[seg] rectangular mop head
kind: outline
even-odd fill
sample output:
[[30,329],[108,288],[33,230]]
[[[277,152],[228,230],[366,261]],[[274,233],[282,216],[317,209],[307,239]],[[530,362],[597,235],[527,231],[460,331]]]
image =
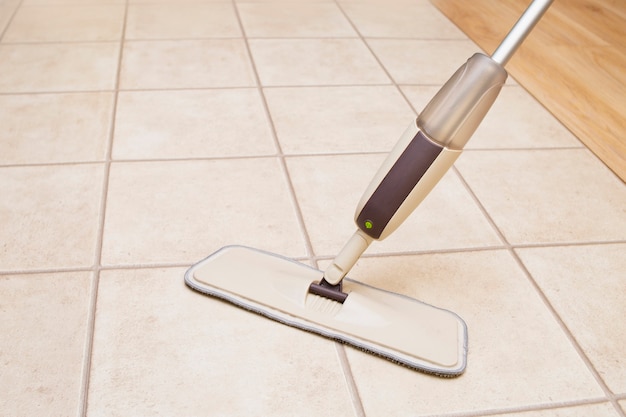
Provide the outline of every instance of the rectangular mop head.
[[441,376],[455,376],[462,373],[466,366],[467,332],[465,324],[455,313],[434,307],[411,298],[372,287],[345,278],[343,289],[349,295],[343,304],[308,292],[310,284],[322,278],[323,272],[284,257],[241,246],[229,246],[221,249],[189,269],[185,276],[185,283],[194,290],[223,299],[244,308],[285,324],[343,342],[409,367]]

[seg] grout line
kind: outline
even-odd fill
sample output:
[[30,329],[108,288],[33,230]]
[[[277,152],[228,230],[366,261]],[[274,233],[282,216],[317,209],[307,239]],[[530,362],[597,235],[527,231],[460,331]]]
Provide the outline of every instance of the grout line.
[[85,272],[91,272],[94,270],[93,267],[74,267],[76,268],[68,267],[61,267],[59,268],[40,269],[24,270],[8,270],[0,271],[0,277],[5,276],[31,275],[46,274],[64,273]]
[[93,344],[95,325],[96,305],[97,293],[99,281],[99,270],[92,270],[91,277],[91,282],[89,294],[86,332],[85,343],[83,351],[83,361],[81,371],[81,380],[79,388],[78,408],[77,413],[78,416],[86,416],[87,410],[88,391],[91,368],[91,358],[93,350]]
[[67,95],[72,94],[79,94],[102,93],[112,93],[114,90],[84,90],[62,91],[56,91],[53,90],[49,91],[7,91],[0,92],[0,96],[21,96],[44,95],[59,95],[63,94]]
[[[152,88],[148,87],[134,88],[130,87],[117,89],[120,92],[156,92],[179,91],[199,91],[222,90],[230,90],[257,89],[257,86],[247,85],[231,85],[227,86],[214,86],[192,87],[170,87]],[[352,84],[346,83],[309,85],[285,84],[264,86],[263,89],[291,89],[296,88],[301,89],[342,88],[384,87],[392,86],[391,82],[387,83],[380,83]],[[98,90],[60,90],[38,91],[1,91],[0,96],[38,95],[55,94],[75,94],[98,93],[111,93],[115,91],[111,89],[102,89]],[[435,85],[423,84],[418,85],[408,85],[406,86],[432,87]]]
[[[244,37],[244,40],[257,83],[259,93],[262,99],[265,114],[269,122],[277,151],[277,155],[283,174],[288,186],[290,196],[303,237],[306,250],[314,266],[317,267],[317,263],[313,260],[314,252],[311,240],[307,230],[302,211],[298,202],[294,186],[288,170],[285,158],[269,108],[263,88],[251,50],[250,46],[240,14],[235,0],[232,2],[240,28]],[[362,404],[358,394],[353,376],[350,370],[349,363],[345,354],[344,347],[334,342],[351,401],[358,417],[365,417]]]
[[334,342],[339,360],[345,379],[346,384],[354,409],[356,417],[367,417],[363,407],[362,402],[350,365],[345,349],[346,349],[342,343]]
[[572,242],[565,242],[543,243],[516,244],[511,244],[510,247],[514,249],[537,248],[569,247],[592,246],[622,244],[626,243],[626,240],[607,240],[605,241],[594,241]]
[[[358,151],[330,152],[306,153],[295,153],[285,154],[280,151],[272,154],[244,155],[229,155],[223,156],[215,155],[211,155],[195,157],[194,156],[173,158],[164,158],[160,157],[150,158],[138,158],[102,160],[97,160],[46,162],[16,163],[0,164],[0,169],[5,168],[37,167],[40,166],[70,166],[109,163],[123,163],[180,162],[203,161],[216,161],[227,160],[281,158],[285,159],[304,157],[309,158],[322,157],[345,156],[385,155],[389,152],[385,150],[378,151]],[[583,147],[560,147],[556,148],[485,148],[465,149],[464,152],[517,152],[582,150],[588,151]],[[613,243],[618,243],[622,241],[581,242],[578,244]],[[575,244],[573,243],[562,242],[552,244],[550,243],[544,244],[548,246],[557,246]]]
[[64,161],[62,162],[44,162],[36,163],[38,162],[28,163],[18,163],[12,164],[0,165],[0,169],[9,168],[19,168],[36,167],[40,167],[69,166],[92,165],[101,165],[104,161]]
[[[534,244],[481,246],[458,248],[441,248],[410,251],[368,253],[363,254],[361,258],[379,258],[447,254],[453,254],[494,251],[514,249],[534,249],[564,247],[577,247],[626,244],[626,240],[621,241],[582,242],[564,243]],[[173,263],[151,263],[121,264],[101,265],[96,269],[103,271],[141,269],[176,268],[189,268],[190,262],[175,262]],[[57,273],[82,272],[94,271],[96,267],[61,267],[57,268],[14,270],[0,270],[0,276],[17,275],[31,275]],[[315,267],[319,261],[324,261],[333,259],[334,255],[318,255],[308,256],[309,255],[290,258],[298,262],[311,261]],[[626,394],[624,394],[622,399],[626,399]]]
[[[188,262],[141,264],[124,264],[87,267],[44,269],[23,270],[9,271],[0,271],[0,277],[5,276],[35,275],[61,273],[90,272],[115,271],[125,270],[148,269],[181,268],[189,268],[193,261]],[[289,258],[297,261],[307,260],[309,258]]]
[[[496,246],[475,247],[463,248],[452,248],[446,249],[444,248],[407,251],[390,252],[364,253],[359,259],[372,258],[382,258],[395,257],[416,256],[430,255],[447,254],[453,254],[464,253],[481,252],[501,250],[509,249],[503,245]],[[327,260],[332,259],[332,256],[321,255],[314,257],[314,261]]]
[[[340,361],[354,409],[355,413],[358,417],[365,417],[366,415],[361,397],[360,397],[354,376],[351,370],[349,359],[347,357],[344,346],[337,346],[337,351],[339,354]],[[337,0],[333,1],[341,13],[357,35],[360,40],[370,53],[391,83],[402,96],[416,115],[417,113],[389,72],[364,38],[361,33],[345,11],[339,2]],[[317,258],[313,262],[317,267]]]
[[379,58],[375,53],[366,39],[359,30],[340,3],[339,1],[335,0],[335,3],[340,11],[344,17],[349,23],[353,30],[357,33],[358,37],[367,49],[391,82],[393,86],[395,86],[397,90],[407,103],[414,113],[414,115],[419,114],[412,104],[408,99],[401,89],[399,85],[395,80]]
[[483,152],[514,151],[552,151],[575,150],[583,150],[587,149],[583,146],[578,146],[573,145],[569,146],[549,147],[523,147],[501,148],[464,148],[462,152],[474,152],[478,151]]
[[[334,36],[245,36],[246,40],[277,41],[321,40],[355,40],[362,39],[390,41],[444,42],[467,42],[467,39],[444,39],[417,37],[395,37],[373,36],[364,37],[359,33],[358,35]],[[125,42],[131,43],[138,42],[188,42],[222,40],[238,40],[243,38],[236,35],[214,36],[197,37],[157,38],[126,38]],[[2,45],[22,45],[77,44],[110,43],[118,42],[116,39],[88,39],[86,40],[24,40],[3,42]]]
[[88,316],[87,335],[83,363],[81,389],[79,400],[79,416],[86,417],[88,410],[88,400],[94,342],[98,291],[100,278],[104,232],[109,182],[115,126],[116,114],[118,101],[120,78],[126,27],[128,12],[128,0],[124,4],[124,13],[120,37],[114,95],[111,116],[108,144],[104,164],[104,171],[100,207],[99,221],[96,248],[94,255],[94,263]]
[[[331,36],[327,37],[311,36],[269,37],[257,37],[248,36],[244,33],[243,38],[245,41],[252,40],[271,40],[288,41],[292,40],[296,41],[301,40],[334,40],[357,39],[353,36],[347,36],[343,37],[339,36]],[[180,41],[182,42],[186,41],[229,40],[236,39],[241,40],[243,36],[210,36],[212,37],[188,38],[182,38],[138,39],[129,39],[129,41],[136,42],[156,42],[165,41],[169,42]],[[239,12],[237,8],[237,16],[238,20],[242,20],[239,17]],[[243,22],[240,27],[241,27],[243,32]],[[232,0],[234,4],[238,3],[234,0]]]
[[2,45],[13,46],[29,46],[52,45],[64,45],[99,44],[114,44],[118,42],[117,40],[113,39],[100,39],[98,40],[69,40],[61,41],[57,40],[45,41],[18,41],[2,42]]
[[[245,36],[246,40],[294,41],[305,40],[363,40],[367,39],[371,40],[404,41],[441,42],[466,42],[468,39],[445,39],[414,37],[395,37],[371,36],[365,37],[360,35],[354,36],[292,36],[287,37],[273,36]],[[188,37],[172,38],[126,38],[124,41],[128,43],[141,42],[196,42],[220,40],[241,40],[242,36],[230,35],[228,36]],[[56,44],[63,45],[105,43],[116,43],[117,39],[89,39],[85,40],[23,40],[2,42],[2,45],[45,45]],[[9,25],[8,23],[2,34],[4,34]]]
[[591,398],[591,399],[567,401],[530,405],[517,407],[499,408],[483,410],[479,410],[464,412],[455,412],[444,414],[427,415],[422,417],[483,417],[495,415],[515,415],[535,411],[562,410],[567,408],[571,408],[589,405],[602,404],[606,404],[609,402],[604,398]]
[[[527,279],[554,319],[557,323],[572,346],[586,366],[609,401],[617,408],[619,407],[616,398],[604,381],[599,373],[575,337],[532,275],[519,256],[516,250],[518,247],[511,245],[493,219],[489,214],[458,169],[454,166],[453,168],[464,186],[498,235],[521,270],[526,275]],[[531,246],[534,247],[546,247],[544,246]]]
[[278,136],[275,125],[270,112],[266,97],[263,90],[263,86],[253,56],[240,13],[235,0],[232,0],[232,5],[240,28],[257,85],[257,89],[263,105],[265,116],[269,124],[277,153],[275,156],[278,160],[284,177],[286,181],[290,196],[299,225],[304,238],[304,242],[306,251],[311,257],[314,253],[308,232],[306,228],[302,212],[298,202],[293,184],[286,164],[285,157]]
[[101,266],[100,269],[102,271],[116,271],[125,270],[148,269],[163,269],[172,268],[170,269],[179,268],[188,268],[192,265],[194,261],[190,261],[188,262],[165,263],[143,264],[114,265]]

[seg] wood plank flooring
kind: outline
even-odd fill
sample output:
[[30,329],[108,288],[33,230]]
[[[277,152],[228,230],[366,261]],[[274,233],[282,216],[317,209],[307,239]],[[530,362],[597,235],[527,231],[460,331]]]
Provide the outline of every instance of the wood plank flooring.
[[[580,139],[624,181],[626,181],[626,0],[556,0],[516,54],[507,65],[508,72]],[[492,53],[527,6],[531,0],[431,0],[447,17],[488,53]]]

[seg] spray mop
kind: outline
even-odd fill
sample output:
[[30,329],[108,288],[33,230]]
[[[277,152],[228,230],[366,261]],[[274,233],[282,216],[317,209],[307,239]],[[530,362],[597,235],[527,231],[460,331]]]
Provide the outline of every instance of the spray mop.
[[491,57],[478,53],[469,58],[452,76],[405,131],[372,180],[358,204],[355,215],[356,230],[326,270],[321,271],[282,256],[242,246],[226,246],[194,265],[185,273],[185,284],[198,292],[219,298],[282,323],[321,335],[350,345],[420,371],[447,377],[460,375],[466,369],[468,337],[466,323],[456,314],[405,296],[372,287],[345,277],[373,241],[382,240],[395,231],[428,194],[453,164],[497,97],[508,76],[504,66],[550,5],[553,0],[534,0],[498,47]]

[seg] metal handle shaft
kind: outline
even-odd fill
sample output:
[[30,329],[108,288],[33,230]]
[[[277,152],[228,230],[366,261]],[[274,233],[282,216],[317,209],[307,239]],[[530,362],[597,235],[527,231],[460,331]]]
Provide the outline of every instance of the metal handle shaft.
[[534,0],[528,7],[495,51],[491,57],[496,62],[503,66],[507,63],[514,53],[550,6],[553,0]]

